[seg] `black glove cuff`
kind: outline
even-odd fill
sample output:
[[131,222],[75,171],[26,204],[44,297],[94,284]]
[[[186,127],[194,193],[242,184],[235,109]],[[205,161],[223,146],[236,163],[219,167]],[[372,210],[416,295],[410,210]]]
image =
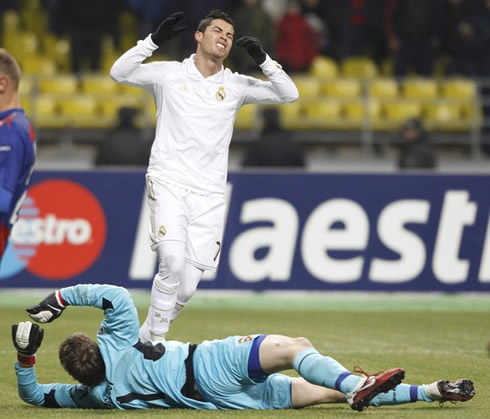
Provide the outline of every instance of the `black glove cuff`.
[[160,46],[161,44],[161,43],[157,38],[156,34],[155,33],[151,33],[151,39],[155,45]]
[[267,56],[265,52],[261,51],[256,53],[253,55],[253,58],[257,65],[262,65],[266,60]]

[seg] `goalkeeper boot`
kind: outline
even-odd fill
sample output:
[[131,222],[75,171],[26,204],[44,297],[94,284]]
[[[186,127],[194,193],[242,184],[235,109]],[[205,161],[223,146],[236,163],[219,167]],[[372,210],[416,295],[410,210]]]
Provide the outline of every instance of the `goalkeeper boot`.
[[453,382],[441,380],[425,386],[425,391],[428,396],[435,401],[439,401],[440,405],[447,401],[454,403],[459,402],[464,402],[472,399],[475,394],[474,386],[472,380],[460,379]]
[[361,411],[366,407],[368,407],[371,400],[379,394],[387,392],[395,388],[402,381],[405,376],[405,371],[400,368],[396,368],[380,372],[374,375],[368,375],[365,371],[358,367],[354,367],[354,372],[359,372],[364,375],[354,389],[346,395],[348,404],[350,405],[353,410]]

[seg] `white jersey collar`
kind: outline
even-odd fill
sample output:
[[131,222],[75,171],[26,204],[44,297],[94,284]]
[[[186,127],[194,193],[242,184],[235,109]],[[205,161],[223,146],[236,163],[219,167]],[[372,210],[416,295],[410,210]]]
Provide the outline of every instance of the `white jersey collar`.
[[208,81],[222,83],[224,78],[224,66],[222,66],[221,70],[217,73],[209,77],[205,78],[200,72],[197,68],[195,64],[195,55],[197,54],[192,54],[189,58],[185,59],[186,65],[186,66],[188,73],[195,74],[201,78],[206,80]]

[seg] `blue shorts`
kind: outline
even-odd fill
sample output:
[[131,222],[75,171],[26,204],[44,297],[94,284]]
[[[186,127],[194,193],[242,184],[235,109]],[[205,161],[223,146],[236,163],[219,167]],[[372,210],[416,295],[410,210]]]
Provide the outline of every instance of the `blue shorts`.
[[203,399],[213,403],[220,409],[284,409],[291,408],[291,377],[281,374],[266,375],[262,370],[258,358],[258,349],[265,335],[254,335],[250,336],[234,336],[222,340],[204,341],[198,347],[194,355],[194,369],[196,384]]

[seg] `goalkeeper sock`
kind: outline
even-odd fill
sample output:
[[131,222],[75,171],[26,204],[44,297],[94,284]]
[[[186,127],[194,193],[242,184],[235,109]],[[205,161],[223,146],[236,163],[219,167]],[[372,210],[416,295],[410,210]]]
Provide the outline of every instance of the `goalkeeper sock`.
[[433,401],[426,393],[423,386],[412,385],[406,384],[400,384],[394,388],[396,389],[391,390],[386,393],[381,393],[372,399],[370,403],[371,406],[394,405],[399,404],[410,403],[418,401],[425,401],[429,402]]
[[345,394],[352,390],[360,380],[359,376],[354,375],[334,359],[320,354],[313,348],[307,348],[297,355],[294,361],[294,368],[302,377],[311,383],[329,388],[338,390]]

